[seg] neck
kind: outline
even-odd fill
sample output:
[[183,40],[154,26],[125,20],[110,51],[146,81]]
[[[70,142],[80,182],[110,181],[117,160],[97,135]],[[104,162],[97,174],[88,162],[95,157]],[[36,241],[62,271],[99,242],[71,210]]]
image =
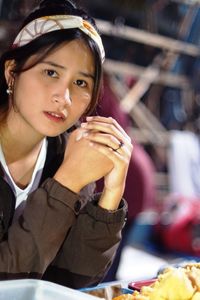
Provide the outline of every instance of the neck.
[[31,180],[32,176],[34,170],[44,137],[45,136],[41,135],[36,131],[26,122],[19,118],[18,119],[14,114],[13,118],[10,116],[8,117],[6,125],[0,128],[0,134],[1,144],[7,166],[14,182],[21,188],[25,188]]
[[0,134],[1,144],[7,163],[11,163],[18,160],[22,159],[33,152],[39,152],[44,136],[40,136],[31,130],[27,130],[19,127],[20,126],[10,126],[9,121],[6,126],[2,127],[0,130]]

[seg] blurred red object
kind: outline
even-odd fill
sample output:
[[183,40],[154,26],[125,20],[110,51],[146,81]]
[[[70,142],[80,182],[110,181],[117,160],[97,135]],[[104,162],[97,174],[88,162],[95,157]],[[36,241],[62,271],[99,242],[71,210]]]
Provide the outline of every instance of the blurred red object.
[[200,256],[200,198],[192,198],[181,196],[176,196],[172,195],[168,197],[163,201],[162,210],[160,214],[160,219],[157,225],[157,232],[164,247],[167,250],[178,252],[188,255]]
[[135,290],[140,291],[143,286],[148,286],[152,284],[157,280],[155,279],[150,279],[148,280],[143,280],[135,282],[131,282],[128,284],[128,288]]

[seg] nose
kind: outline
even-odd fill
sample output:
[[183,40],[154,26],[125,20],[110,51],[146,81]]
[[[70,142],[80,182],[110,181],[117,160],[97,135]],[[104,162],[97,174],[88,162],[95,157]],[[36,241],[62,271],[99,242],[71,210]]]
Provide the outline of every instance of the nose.
[[56,102],[57,103],[71,105],[72,102],[69,89],[67,89],[69,88],[65,89],[63,93],[56,93],[52,95],[52,102]]

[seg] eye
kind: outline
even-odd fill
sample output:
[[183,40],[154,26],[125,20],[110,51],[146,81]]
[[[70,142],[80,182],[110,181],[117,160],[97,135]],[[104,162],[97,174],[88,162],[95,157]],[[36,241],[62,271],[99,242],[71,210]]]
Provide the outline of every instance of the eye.
[[53,78],[58,78],[58,73],[54,70],[50,69],[46,69],[45,72],[46,75]]
[[79,80],[74,81],[75,84],[80,87],[86,87],[87,85],[86,81],[78,79]]

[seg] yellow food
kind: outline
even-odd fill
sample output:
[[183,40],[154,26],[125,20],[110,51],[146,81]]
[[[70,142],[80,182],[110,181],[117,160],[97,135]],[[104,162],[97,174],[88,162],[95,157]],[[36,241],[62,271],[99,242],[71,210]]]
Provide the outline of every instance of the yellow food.
[[130,294],[125,294],[118,296],[112,299],[115,300],[133,300],[134,298],[134,296]]
[[200,300],[200,262],[195,264],[188,264],[184,267],[175,268],[171,267],[166,269],[162,274],[160,274],[155,282],[149,286],[143,286],[140,292],[134,291],[132,295],[130,294],[125,294],[115,298],[112,300]]

